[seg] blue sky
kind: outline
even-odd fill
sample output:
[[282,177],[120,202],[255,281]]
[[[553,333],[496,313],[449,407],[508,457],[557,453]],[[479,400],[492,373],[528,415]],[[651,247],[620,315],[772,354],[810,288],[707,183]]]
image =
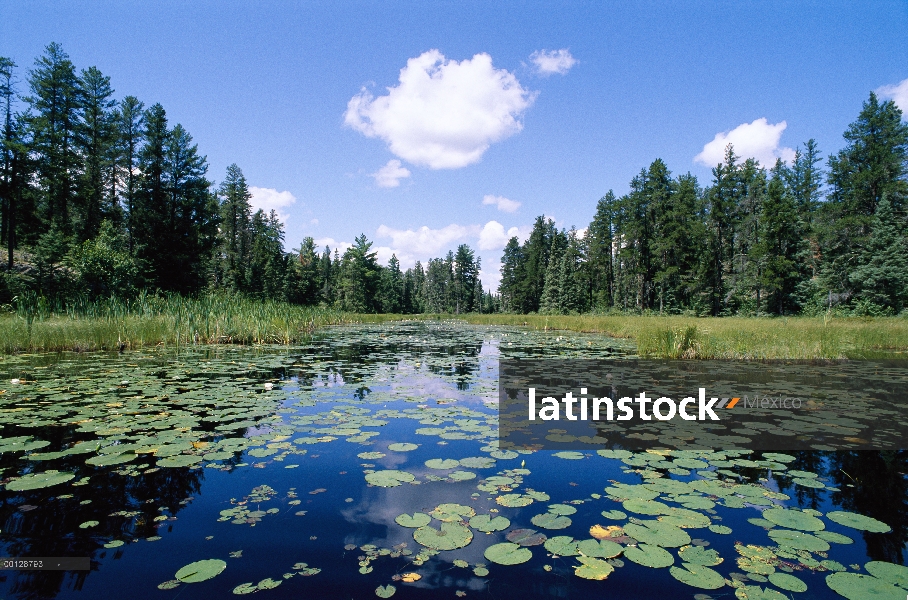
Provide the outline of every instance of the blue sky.
[[501,250],[509,234],[525,234],[537,214],[551,215],[561,227],[586,227],[598,201],[609,189],[624,194],[632,177],[658,157],[676,174],[691,172],[706,186],[724,145],[731,140],[740,154],[758,156],[765,165],[814,137],[825,157],[843,147],[842,134],[872,90],[879,90],[908,110],[908,2],[449,2],[51,2],[0,0],[0,54],[15,59],[23,92],[28,69],[50,41],[61,43],[79,69],[94,65],[110,77],[118,99],[133,94],[148,105],[161,102],[172,124],[183,123],[209,160],[209,179],[221,180],[229,163],[238,163],[255,191],[255,203],[285,215],[287,250],[309,235],[334,248],[365,232],[384,262],[395,251],[405,267],[466,242],[479,251],[485,284],[495,286]]

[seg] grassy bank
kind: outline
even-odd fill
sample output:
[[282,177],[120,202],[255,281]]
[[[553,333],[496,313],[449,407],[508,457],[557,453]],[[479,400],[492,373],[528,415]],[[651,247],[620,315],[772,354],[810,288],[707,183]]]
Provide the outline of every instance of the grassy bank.
[[576,316],[494,315],[470,315],[463,317],[471,323],[523,325],[536,329],[561,330],[596,333],[636,340],[639,354],[650,357],[717,359],[816,359],[869,358],[894,355],[908,358],[908,319],[897,317],[882,318],[856,317],[825,319],[821,317],[757,318],[736,317],[704,318],[669,316]]
[[[16,352],[81,351],[126,349],[152,345],[218,344],[293,344],[303,342],[314,330],[331,325],[358,323],[378,323],[406,319],[426,320],[453,317],[449,315],[357,315],[328,309],[295,306],[279,302],[250,300],[234,296],[209,295],[198,299],[144,296],[132,301],[71,302],[65,307],[51,307],[37,300],[30,305],[20,303],[17,313],[0,315],[0,352],[7,354]],[[474,324],[526,326],[538,330],[560,330],[603,334],[635,341],[641,356],[670,358],[805,359],[868,358],[882,356],[908,356],[908,319],[896,317],[888,318],[701,318],[670,316],[558,316],[497,314],[485,315],[471,314],[454,317]]]

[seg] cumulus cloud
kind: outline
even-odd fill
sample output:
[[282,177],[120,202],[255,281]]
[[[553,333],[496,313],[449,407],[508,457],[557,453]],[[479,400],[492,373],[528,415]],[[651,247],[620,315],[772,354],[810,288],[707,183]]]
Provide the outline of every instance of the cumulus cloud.
[[536,51],[530,55],[530,59],[536,67],[538,74],[545,76],[553,74],[566,74],[577,62],[568,49],[552,50],[542,50]]
[[488,221],[479,233],[478,246],[479,250],[502,250],[510,239],[516,236],[520,240],[524,242],[532,228],[528,227],[521,228],[512,227],[505,231],[504,226],[496,221]]
[[485,195],[483,199],[483,205],[496,205],[499,211],[510,213],[514,213],[521,206],[520,202],[512,200],[502,196],[489,195]]
[[900,108],[903,113],[903,120],[908,120],[908,78],[897,84],[889,85],[885,85],[877,89],[876,93],[884,99],[891,99]]
[[404,230],[394,229],[381,224],[377,231],[377,238],[390,238],[392,246],[406,253],[423,256],[433,256],[454,242],[462,240],[468,237],[475,236],[478,231],[478,226],[465,226],[454,224],[438,229],[434,229],[424,226],[415,231],[410,229]]
[[375,178],[377,186],[384,188],[388,188],[399,187],[401,179],[411,177],[411,172],[402,166],[400,161],[396,159],[392,159],[385,165],[376,172],[370,175]]
[[769,124],[766,118],[761,118],[749,123],[744,123],[730,131],[717,133],[713,140],[704,145],[702,152],[695,157],[694,161],[711,167],[723,162],[726,146],[732,143],[735,154],[745,159],[753,158],[759,161],[762,166],[769,168],[775,164],[777,157],[786,162],[791,162],[796,154],[793,149],[786,147],[780,147],[779,142],[782,134],[787,126],[787,122],[783,121],[777,124]]
[[293,194],[288,191],[281,191],[271,188],[265,188],[250,186],[249,190],[252,196],[250,203],[253,211],[260,209],[269,214],[271,210],[275,210],[279,219],[284,223],[288,222],[289,216],[284,209],[294,204],[297,200]]
[[515,76],[506,70],[493,68],[491,56],[483,53],[462,61],[449,60],[437,50],[431,50],[409,60],[400,72],[398,86],[387,88],[388,94],[375,97],[366,88],[349,100],[344,117],[346,125],[367,136],[383,139],[394,155],[411,163],[437,169],[460,168],[478,162],[490,145],[517,133],[522,129],[521,116],[535,98],[535,94],[523,88]]

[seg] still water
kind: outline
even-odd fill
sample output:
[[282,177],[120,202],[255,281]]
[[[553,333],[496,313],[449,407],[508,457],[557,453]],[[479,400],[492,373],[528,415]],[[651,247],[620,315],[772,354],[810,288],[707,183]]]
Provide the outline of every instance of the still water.
[[529,332],[515,328],[471,326],[455,322],[407,323],[331,328],[301,347],[195,347],[110,354],[22,355],[0,359],[0,554],[10,557],[90,556],[91,571],[0,571],[0,598],[76,598],[225,599],[257,592],[257,598],[594,598],[908,598],[906,451],[850,451],[748,452],[741,450],[638,452],[616,446],[569,452],[512,450],[498,447],[498,361],[499,357],[623,358],[634,351],[624,340],[577,334]]

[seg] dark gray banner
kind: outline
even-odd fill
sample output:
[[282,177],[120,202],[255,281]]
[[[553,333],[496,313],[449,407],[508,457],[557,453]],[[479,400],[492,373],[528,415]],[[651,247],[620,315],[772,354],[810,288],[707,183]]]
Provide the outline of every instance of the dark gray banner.
[[766,361],[760,362],[663,360],[501,359],[499,375],[500,446],[563,450],[621,448],[638,451],[653,448],[682,449],[809,450],[908,449],[908,360],[819,362],[815,361]]
[[28,570],[51,571],[67,571],[90,570],[91,566],[90,557],[0,557],[0,569],[7,570]]

